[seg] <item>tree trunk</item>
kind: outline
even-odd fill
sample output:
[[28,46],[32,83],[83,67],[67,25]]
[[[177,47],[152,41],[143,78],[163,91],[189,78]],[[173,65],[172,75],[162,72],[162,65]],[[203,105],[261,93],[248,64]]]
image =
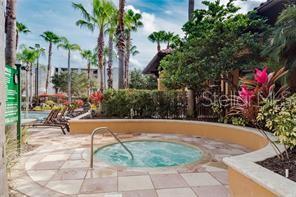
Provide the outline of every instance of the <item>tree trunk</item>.
[[108,80],[108,88],[111,88],[112,90],[113,86],[112,71],[113,57],[113,35],[111,34],[109,35],[108,50],[108,66],[107,70]]
[[5,52],[4,48],[5,44],[4,37],[4,13],[3,0],[0,0],[0,154],[0,186],[0,196],[7,197],[8,197],[8,189],[7,178],[6,167],[5,142],[6,138],[5,133],[5,110],[6,92],[5,94],[6,84],[4,83],[5,79]]
[[167,45],[167,49],[171,48],[170,47],[170,42],[168,40]]
[[125,84],[125,88],[128,88],[129,84],[129,64],[130,56],[131,40],[131,36],[130,32],[127,32],[126,45],[126,52],[125,63],[124,74]]
[[100,91],[103,91],[103,57],[104,41],[104,30],[102,26],[100,29],[98,40],[98,56],[99,64],[100,80]]
[[119,72],[118,83],[118,87],[119,89],[123,89],[124,87],[124,64],[125,62],[124,58],[125,54],[125,44],[124,25],[124,16],[125,0],[119,0],[119,8],[117,33],[118,35],[118,47],[119,65]]
[[15,66],[16,58],[16,14],[16,0],[7,0],[6,9],[6,24],[5,22],[6,28],[6,45],[5,54],[6,64],[11,66]]
[[46,81],[45,88],[46,94],[48,93],[49,79],[51,72],[51,65],[52,49],[52,44],[50,41],[49,45],[48,58],[48,63],[47,72]]
[[39,93],[39,56],[37,59],[37,63],[35,73],[35,93],[36,99],[38,97]]
[[68,80],[67,78],[68,84],[68,102],[71,103],[72,101],[71,86],[71,67],[70,63],[71,59],[71,52],[72,51],[68,50]]
[[20,32],[16,31],[16,52],[18,48],[19,37],[19,33]]
[[195,100],[194,95],[192,90],[188,89],[187,92],[187,116],[188,118],[192,118],[194,115],[194,102]]
[[191,20],[193,16],[194,8],[194,0],[189,0],[188,13],[188,20]]
[[159,52],[161,49],[160,42],[158,40],[157,45],[157,51]]
[[88,95],[90,95],[91,91],[91,87],[90,74],[90,70],[91,64],[89,60],[87,66],[87,71],[88,85]]
[[29,85],[30,89],[29,96],[29,100],[30,106],[32,106],[33,98],[33,66],[31,62],[30,65],[30,69],[29,67],[30,77]]
[[105,55],[104,54],[103,67],[103,89],[106,90],[106,63],[107,63]]
[[[25,83],[25,85],[26,89],[25,87],[26,102],[25,110],[26,112],[25,118],[29,118],[27,117],[27,113],[29,110],[29,72],[28,74],[29,70],[26,70]],[[29,68],[29,66],[27,63],[27,68]]]

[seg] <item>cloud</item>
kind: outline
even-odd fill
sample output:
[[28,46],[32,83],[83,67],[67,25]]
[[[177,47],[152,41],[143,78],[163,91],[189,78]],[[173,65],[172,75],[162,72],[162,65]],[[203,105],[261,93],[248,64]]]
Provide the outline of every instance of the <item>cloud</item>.
[[[32,33],[25,35],[21,35],[20,44],[24,44],[31,46],[36,43],[40,43],[42,47],[48,49],[48,44],[39,36],[45,31],[50,30],[62,36],[66,36],[71,42],[79,44],[84,49],[93,49],[96,45],[96,40],[98,35],[98,31],[91,32],[83,28],[78,28],[74,23],[81,18],[81,14],[73,9],[71,5],[72,1],[83,3],[86,7],[90,9],[92,0],[44,0],[40,1],[34,0],[19,0],[17,6],[18,16],[18,20],[24,23],[28,26]],[[156,53],[156,44],[149,41],[146,37],[154,31],[164,30],[174,32],[182,36],[184,34],[181,29],[183,25],[187,20],[187,0],[127,0],[128,3],[125,9],[131,9],[135,12],[142,14],[144,26],[136,32],[132,32],[132,43],[137,46],[140,53],[136,56],[131,58],[131,63],[133,67],[144,68]],[[67,56],[65,50],[57,50],[55,45],[53,51],[52,62],[53,66],[62,67],[67,67]],[[237,4],[242,7],[241,12],[247,12],[266,0],[249,0],[247,1],[237,1]],[[85,67],[85,61],[81,59],[80,54],[72,53],[72,63],[73,67]],[[200,1],[196,1],[195,9],[205,8]],[[41,57],[41,64],[47,65],[47,56]],[[118,7],[118,0],[113,0],[114,4]],[[117,60],[114,60],[114,67],[117,67]],[[31,10],[36,10],[32,14]],[[227,0],[222,0],[226,2]]]
[[127,5],[126,8],[126,10],[130,9],[132,10],[136,13],[140,13],[142,16],[142,21],[144,25],[143,27],[144,33],[146,36],[150,34],[155,31],[157,31],[156,22],[156,18],[154,14],[152,14],[145,12],[141,12],[138,8],[137,10],[134,6],[130,5]]
[[170,10],[166,10],[165,13],[168,15],[172,15],[174,13]]

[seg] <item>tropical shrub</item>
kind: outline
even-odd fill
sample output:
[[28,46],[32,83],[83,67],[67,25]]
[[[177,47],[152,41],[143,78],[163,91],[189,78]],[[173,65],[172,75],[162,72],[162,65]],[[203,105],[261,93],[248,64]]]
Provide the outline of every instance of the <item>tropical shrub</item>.
[[267,72],[267,67],[262,70],[256,69],[252,80],[246,78],[242,79],[241,87],[238,96],[234,96],[232,103],[231,110],[229,114],[231,116],[238,116],[243,118],[250,124],[257,127],[258,126],[257,122],[257,118],[260,106],[262,106],[265,100],[269,99],[273,99],[275,98],[280,100],[284,98],[287,92],[287,86],[277,87],[276,89],[276,82],[282,77],[287,74],[287,71],[283,68],[269,74]]
[[296,145],[296,93],[286,99],[282,103],[277,100],[270,100],[266,101],[264,105],[260,109],[257,118],[257,120],[265,123],[265,127],[274,133],[275,136],[277,136],[280,142],[290,148],[294,148]]
[[56,103],[54,102],[55,101],[49,100],[45,102],[45,104],[51,107],[54,107]]
[[166,91],[134,90],[117,90],[119,91],[111,90],[107,90],[104,94],[103,106],[103,110],[106,116],[112,117],[129,118],[184,118],[186,110],[186,93],[179,91]]
[[75,108],[79,108],[83,106],[84,105],[84,101],[80,99],[76,100],[75,100],[73,104],[77,107]]
[[32,109],[35,111],[42,111],[43,110],[41,106],[37,106]]
[[97,105],[101,103],[104,97],[103,93],[98,91],[99,92],[95,92],[90,95],[89,99],[92,104]]
[[245,119],[246,123],[258,129],[258,131],[265,136],[268,141],[272,144],[278,156],[283,159],[281,152],[277,146],[269,137],[260,123],[257,119],[258,113],[259,115],[260,108],[267,99],[275,99],[282,100],[286,96],[287,88],[286,86],[278,87],[276,89],[276,83],[282,76],[286,75],[287,71],[283,68],[269,74],[267,72],[267,67],[262,70],[256,69],[253,79],[249,80],[250,79],[243,79],[242,82],[241,89],[238,96],[234,96],[232,103],[235,103],[231,107],[230,116],[240,117]]
[[143,75],[141,70],[135,69],[130,73],[130,81],[129,88],[134,89],[150,90],[157,89],[157,81],[156,77],[154,77],[150,75]]

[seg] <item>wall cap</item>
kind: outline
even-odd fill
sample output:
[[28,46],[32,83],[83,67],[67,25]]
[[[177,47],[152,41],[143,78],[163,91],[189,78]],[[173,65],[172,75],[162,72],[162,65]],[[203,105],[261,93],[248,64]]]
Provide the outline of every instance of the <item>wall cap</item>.
[[[256,151],[237,156],[229,157],[223,159],[224,163],[238,172],[247,177],[256,183],[275,194],[278,196],[296,197],[296,183],[282,176],[255,163],[256,162],[262,161],[269,158],[276,156],[275,150],[274,149],[270,142],[268,145],[263,148]],[[284,149],[284,145],[278,145],[279,148],[283,153]],[[267,134],[273,139],[275,139],[271,134]]]

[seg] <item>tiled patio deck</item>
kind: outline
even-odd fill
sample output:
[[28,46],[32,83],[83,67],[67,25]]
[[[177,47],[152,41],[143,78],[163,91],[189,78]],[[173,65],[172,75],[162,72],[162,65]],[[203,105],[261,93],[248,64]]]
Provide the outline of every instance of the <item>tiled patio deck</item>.
[[[89,163],[88,158],[90,139],[90,135],[73,135],[63,136],[59,130],[50,128],[42,129],[31,129],[29,143],[33,145],[40,145],[36,149],[23,155],[18,164],[12,169],[11,178],[11,184],[15,190],[24,195],[31,196],[52,196],[103,197],[191,197],[204,196],[211,197],[220,196],[218,197],[228,196],[228,185],[227,174],[225,165],[221,162],[222,158],[228,156],[242,154],[249,151],[238,145],[225,143],[206,139],[180,135],[163,135],[159,134],[119,135],[120,138],[129,139],[153,139],[170,140],[189,143],[200,147],[206,154],[207,162],[202,162],[196,165],[191,165],[184,167],[153,169],[145,169],[127,168],[110,166],[101,162],[94,162],[97,164],[93,170],[89,168]],[[114,142],[113,137],[98,135],[95,141],[99,145]]]

